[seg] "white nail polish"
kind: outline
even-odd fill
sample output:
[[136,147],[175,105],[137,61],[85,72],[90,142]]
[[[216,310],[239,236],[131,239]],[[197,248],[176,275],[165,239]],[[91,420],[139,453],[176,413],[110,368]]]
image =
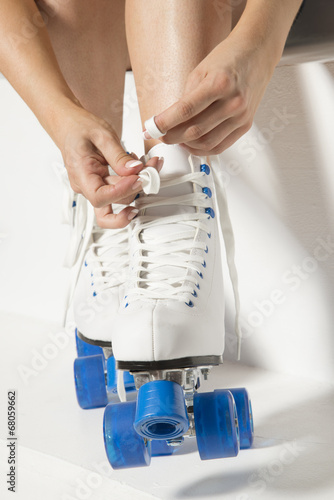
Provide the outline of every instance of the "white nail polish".
[[131,160],[125,163],[125,165],[126,168],[134,168],[141,165],[143,166],[142,162],[140,161],[135,160]]

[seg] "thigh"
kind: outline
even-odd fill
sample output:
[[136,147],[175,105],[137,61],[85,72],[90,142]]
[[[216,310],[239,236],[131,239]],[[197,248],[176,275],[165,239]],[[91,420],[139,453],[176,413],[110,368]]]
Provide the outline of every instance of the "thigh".
[[121,128],[125,73],[129,66],[129,58],[125,33],[125,0],[39,0],[35,2],[43,15],[58,62],[66,80],[74,93],[85,108],[112,123],[120,134]]

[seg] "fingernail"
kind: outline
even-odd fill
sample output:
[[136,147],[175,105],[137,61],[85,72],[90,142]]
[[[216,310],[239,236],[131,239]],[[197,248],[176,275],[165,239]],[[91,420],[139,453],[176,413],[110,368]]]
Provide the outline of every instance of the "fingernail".
[[157,164],[157,171],[160,172],[162,168],[164,163],[164,159],[163,157],[159,157]]
[[128,217],[128,221],[129,219],[130,221],[138,214],[139,210],[138,209],[134,209],[129,213]]
[[142,179],[138,178],[134,183],[132,186],[132,190],[134,190],[141,189],[142,187]]
[[141,165],[143,166],[143,163],[140,161],[135,160],[131,160],[125,163],[125,165],[126,168],[134,168]]
[[142,136],[144,140],[147,140],[152,139],[152,138],[148,132],[148,130],[147,132],[146,130],[142,132]]

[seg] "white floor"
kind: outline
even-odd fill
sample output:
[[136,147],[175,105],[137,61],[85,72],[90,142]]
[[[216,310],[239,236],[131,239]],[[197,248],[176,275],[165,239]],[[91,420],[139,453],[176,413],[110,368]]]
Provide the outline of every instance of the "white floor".
[[0,351],[1,381],[0,413],[1,417],[0,498],[13,498],[6,488],[4,477],[8,471],[6,441],[7,436],[6,417],[6,391],[16,389],[18,415],[17,419],[18,453],[17,498],[24,500],[121,499],[211,499],[221,498],[235,500],[268,499],[332,499],[334,486],[334,408],[333,385],[248,367],[241,364],[227,364],[216,370],[201,389],[205,391],[225,387],[246,386],[252,398],[255,426],[255,441],[252,449],[240,451],[238,458],[201,462],[194,442],[189,442],[172,457],[154,457],[149,468],[114,471],[108,465],[104,450],[102,430],[103,409],[83,411],[76,404],[72,368],[75,352],[74,339],[71,333],[62,333],[51,325],[27,318],[2,314],[0,324],[4,346]]

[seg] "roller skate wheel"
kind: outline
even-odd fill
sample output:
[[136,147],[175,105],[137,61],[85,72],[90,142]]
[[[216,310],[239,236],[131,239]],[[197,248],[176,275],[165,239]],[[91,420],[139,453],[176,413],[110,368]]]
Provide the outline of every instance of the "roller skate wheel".
[[122,403],[111,403],[106,407],[104,415],[104,438],[106,453],[111,466],[115,469],[123,469],[128,468],[149,466],[151,459],[151,442],[138,435],[133,426],[136,409],[136,402],[124,402]]
[[188,429],[189,423],[182,386],[174,382],[163,380],[156,380],[145,384],[138,390],[137,407],[134,425],[137,432],[144,437],[151,439],[164,440],[175,438],[183,435]]
[[233,457],[237,456],[239,449],[239,435],[237,413],[235,402],[231,392],[227,390],[222,390],[206,393],[198,393],[194,395],[194,413],[196,436],[199,453],[202,460],[218,458]]
[[94,355],[96,356],[81,357],[77,358],[74,363],[74,373],[76,392],[78,402],[81,408],[85,409],[89,409],[106,406],[108,402],[104,370],[104,357],[101,355]]

